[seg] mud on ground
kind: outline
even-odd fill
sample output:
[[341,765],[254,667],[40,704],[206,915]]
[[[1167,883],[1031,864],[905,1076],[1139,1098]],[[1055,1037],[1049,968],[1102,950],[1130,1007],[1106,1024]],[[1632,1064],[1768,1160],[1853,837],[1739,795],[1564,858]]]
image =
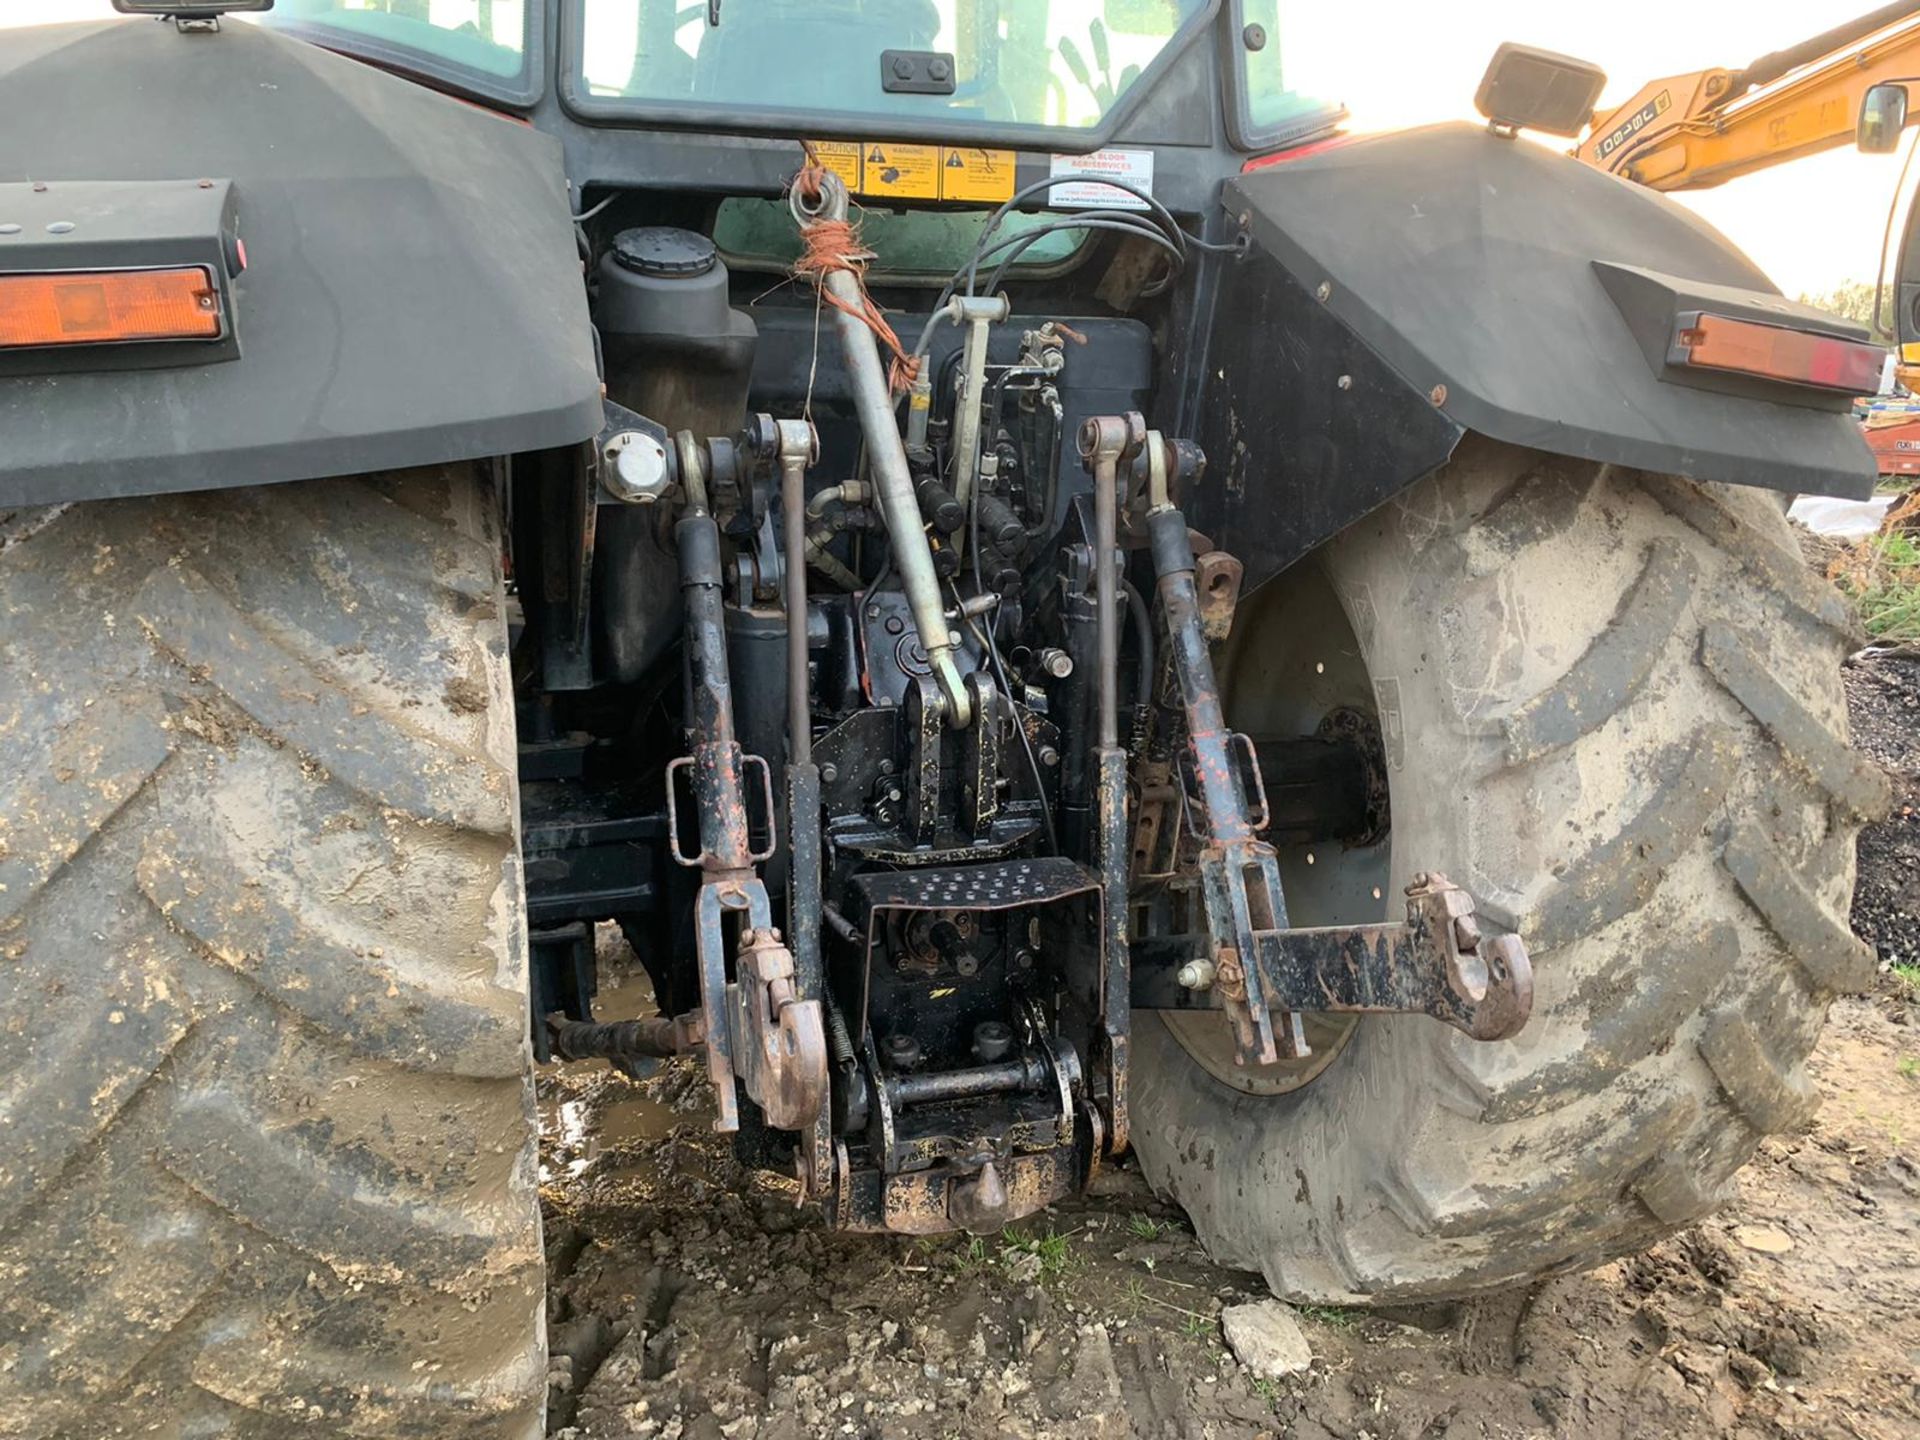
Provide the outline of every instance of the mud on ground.
[[1875,994],[1838,1001],[1811,1069],[1826,1102],[1809,1134],[1763,1146],[1726,1210],[1645,1255],[1468,1305],[1376,1312],[1305,1308],[1295,1312],[1314,1356],[1310,1371],[1277,1381],[1255,1380],[1224,1347],[1219,1310],[1266,1294],[1258,1276],[1212,1267],[1175,1210],[1159,1203],[1127,1164],[1102,1175],[1095,1194],[990,1240],[833,1237],[797,1209],[782,1182],[741,1173],[702,1110],[705,1080],[691,1065],[670,1066],[638,1085],[600,1068],[543,1077],[554,1434],[586,1440],[787,1440],[835,1434],[885,1440],[980,1436],[1251,1440],[1255,1437],[1632,1437],[1660,1435],[1908,1440],[1920,1431],[1920,994],[1895,967],[1920,965],[1920,660],[1860,658],[1846,674],[1857,743],[1900,777],[1894,816],[1863,838],[1855,928],[1878,947],[1884,965]]

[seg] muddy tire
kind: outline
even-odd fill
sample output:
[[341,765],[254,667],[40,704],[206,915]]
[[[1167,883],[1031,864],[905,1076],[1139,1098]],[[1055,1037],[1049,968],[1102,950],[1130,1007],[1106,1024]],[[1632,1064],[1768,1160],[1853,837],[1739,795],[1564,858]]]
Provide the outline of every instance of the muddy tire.
[[[1424,1018],[1363,1019],[1323,1073],[1289,1094],[1256,1094],[1216,1079],[1157,1013],[1136,1014],[1133,1135],[1148,1178],[1182,1204],[1217,1261],[1260,1271],[1282,1296],[1342,1302],[1460,1294],[1590,1265],[1645,1246],[1717,1205],[1761,1137],[1803,1127],[1815,1101],[1804,1067],[1832,997],[1870,983],[1873,955],[1847,928],[1856,829],[1887,803],[1883,776],[1848,747],[1838,665],[1851,637],[1846,606],[1802,565],[1776,495],[1629,472],[1471,441],[1447,469],[1341,535],[1318,559],[1359,650],[1389,752],[1392,832],[1375,914],[1314,915],[1300,924],[1381,918],[1414,870],[1440,869],[1478,896],[1482,917],[1527,939],[1537,976],[1533,1019],[1516,1040],[1483,1045]],[[1227,668],[1230,694],[1311,687],[1313,650],[1287,647],[1284,608],[1254,596],[1242,610]]]
[[530,1083],[512,716],[505,669],[498,522],[489,484],[462,469],[43,510],[0,518],[0,1437],[536,1437],[545,1396],[542,1275]]

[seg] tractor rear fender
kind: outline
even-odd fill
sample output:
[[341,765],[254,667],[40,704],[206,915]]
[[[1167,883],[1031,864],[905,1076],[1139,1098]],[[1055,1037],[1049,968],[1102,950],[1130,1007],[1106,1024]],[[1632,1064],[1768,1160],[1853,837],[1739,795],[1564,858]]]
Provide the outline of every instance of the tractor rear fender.
[[388,469],[566,445],[592,437],[603,423],[597,369],[558,143],[524,125],[326,51],[242,22],[195,34],[144,18],[0,31],[0,92],[15,123],[0,163],[0,270],[113,267],[116,242],[140,256],[157,181],[230,187],[232,231],[245,250],[245,270],[229,282],[234,344],[187,355],[129,344],[0,354],[0,507],[263,483]]
[[1222,277],[1195,429],[1215,467],[1190,506],[1197,525],[1232,538],[1255,584],[1444,463],[1467,430],[1544,452],[1704,480],[1854,497],[1870,494],[1876,469],[1843,397],[1767,399],[1764,385],[1739,394],[1677,382],[1645,335],[1654,311],[1705,294],[1745,315],[1861,335],[1865,332],[1782,299],[1764,275],[1715,229],[1669,198],[1602,174],[1541,146],[1465,124],[1450,124],[1337,144],[1243,174],[1226,187],[1225,206],[1251,230],[1252,252]]

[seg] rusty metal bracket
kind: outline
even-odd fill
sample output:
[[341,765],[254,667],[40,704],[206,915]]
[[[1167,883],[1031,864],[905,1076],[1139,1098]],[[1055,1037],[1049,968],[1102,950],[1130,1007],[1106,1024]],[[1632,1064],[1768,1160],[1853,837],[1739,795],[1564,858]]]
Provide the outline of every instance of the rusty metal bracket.
[[744,931],[737,960],[737,982],[728,988],[734,1043],[733,1064],[748,1095],[764,1112],[767,1124],[776,1129],[807,1132],[825,1109],[828,1090],[828,1068],[824,1021],[820,1000],[798,998],[794,957],[774,929]]
[[1216,644],[1225,642],[1229,637],[1240,594],[1244,571],[1242,563],[1229,553],[1215,550],[1200,554],[1196,560],[1196,588],[1200,597],[1200,610],[1202,625],[1208,640]]
[[[666,767],[673,858],[704,873],[695,901],[696,950],[707,1063],[715,1094],[715,1131],[738,1130],[736,1074],[776,1128],[812,1130],[826,1105],[827,1063],[821,999],[796,993],[794,959],[773,930],[768,894],[754,867],[768,855],[753,848],[743,776],[750,764],[759,766],[766,816],[774,816],[770,768],[762,757],[744,754],[736,738],[724,619],[724,578],[718,529],[701,496],[692,498],[676,529],[686,630],[689,705],[685,733],[690,754],[673,760]],[[679,770],[689,769],[701,849],[691,856],[679,844],[679,815],[675,798]],[[738,985],[727,982],[729,916],[739,938]]]
[[[695,754],[677,757],[666,766],[666,795],[668,811],[668,840],[670,852],[676,863],[689,868],[704,868],[716,854],[704,845],[698,854],[688,855],[681,847],[676,777],[681,770],[691,772],[697,804],[702,767],[730,771],[733,776],[733,787],[738,791],[746,767],[758,767],[763,799],[762,815],[771,817],[774,813],[771,767],[764,757],[744,752],[735,744],[730,758],[716,755],[712,746],[699,746]],[[763,863],[775,853],[776,844],[770,843],[765,849],[747,849],[744,853],[749,864]]]
[[[1518,935],[1482,936],[1470,894],[1439,873],[1418,875],[1408,889],[1405,923],[1267,930],[1253,935],[1252,965],[1240,964],[1237,972],[1256,975],[1268,1004],[1294,1011],[1425,1014],[1483,1042],[1510,1038],[1524,1026],[1532,1008],[1533,982],[1529,956]],[[1211,969],[1195,961],[1176,967],[1178,953],[1160,955],[1162,946],[1183,946],[1189,956],[1195,947],[1190,940],[1154,944],[1153,963],[1137,969],[1132,992],[1135,1006],[1154,1009],[1234,1008],[1228,989],[1237,977],[1223,962]]]
[[1129,1134],[1127,1073],[1130,1062],[1128,895],[1133,856],[1128,816],[1127,753],[1120,745],[1118,723],[1119,582],[1118,573],[1118,525],[1122,465],[1130,465],[1146,446],[1159,444],[1139,413],[1089,418],[1081,427],[1078,449],[1093,483],[1095,520],[1094,555],[1098,672],[1093,859],[1101,878],[1104,900],[1100,980],[1093,1007],[1100,1031],[1094,1055],[1094,1101],[1104,1108],[1106,1139],[1116,1154],[1127,1147]]
[[[740,1125],[734,1085],[736,1075],[774,1128],[810,1131],[827,1107],[828,1067],[822,1001],[796,995],[794,959],[774,929],[766,889],[757,876],[741,876],[711,876],[700,887],[695,900],[696,946],[706,1057],[716,1105],[715,1132],[733,1132]],[[726,916],[738,918],[740,945],[736,966],[737,984],[726,979]]]
[[[1167,761],[1149,758],[1139,760],[1135,768],[1134,791],[1134,849],[1130,879],[1135,887],[1170,880],[1177,872],[1178,853],[1177,834],[1167,835],[1167,812],[1170,806],[1181,812],[1185,810],[1184,799],[1173,774],[1173,767]],[[1177,815],[1173,824],[1176,833],[1180,823]]]
[[[1183,514],[1169,503],[1150,510],[1147,525],[1159,596],[1169,635],[1172,667],[1187,731],[1181,787],[1189,823],[1200,843],[1197,865],[1208,925],[1215,992],[1233,1027],[1237,1064],[1268,1064],[1310,1053],[1299,1014],[1270,1004],[1258,956],[1260,934],[1287,929],[1285,901],[1275,851],[1257,836],[1268,809],[1251,743],[1228,729],[1211,658],[1205,604],[1197,581],[1192,542]],[[1215,604],[1212,629],[1222,633],[1232,621]],[[1211,574],[1228,576],[1227,594],[1235,589],[1232,570],[1214,565]],[[1251,771],[1257,806],[1249,806],[1247,772]]]

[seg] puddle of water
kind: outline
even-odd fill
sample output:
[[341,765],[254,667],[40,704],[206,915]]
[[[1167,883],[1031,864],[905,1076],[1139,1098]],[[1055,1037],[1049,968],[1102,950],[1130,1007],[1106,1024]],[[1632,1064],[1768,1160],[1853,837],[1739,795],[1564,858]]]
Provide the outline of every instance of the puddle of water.
[[605,1089],[595,1095],[543,1104],[542,1123],[550,1139],[551,1163],[542,1163],[542,1180],[548,1184],[578,1178],[606,1152],[628,1143],[662,1138],[691,1117],[654,1100],[637,1088],[623,1088],[611,1097]]
[[[581,1177],[608,1152],[664,1137],[689,1120],[698,1124],[707,1107],[683,1111],[652,1097],[643,1081],[627,1080],[602,1059],[552,1067],[545,1072],[555,1080],[540,1087],[540,1118],[544,1137],[541,1183],[563,1184]],[[595,1000],[594,1018],[606,1022],[652,1016],[658,1009],[647,977],[612,927],[601,927],[601,959],[600,991]],[[622,1174],[645,1174],[653,1168],[645,1159],[635,1157],[614,1166]],[[638,1067],[647,1079],[659,1074],[663,1061],[643,1061]]]

